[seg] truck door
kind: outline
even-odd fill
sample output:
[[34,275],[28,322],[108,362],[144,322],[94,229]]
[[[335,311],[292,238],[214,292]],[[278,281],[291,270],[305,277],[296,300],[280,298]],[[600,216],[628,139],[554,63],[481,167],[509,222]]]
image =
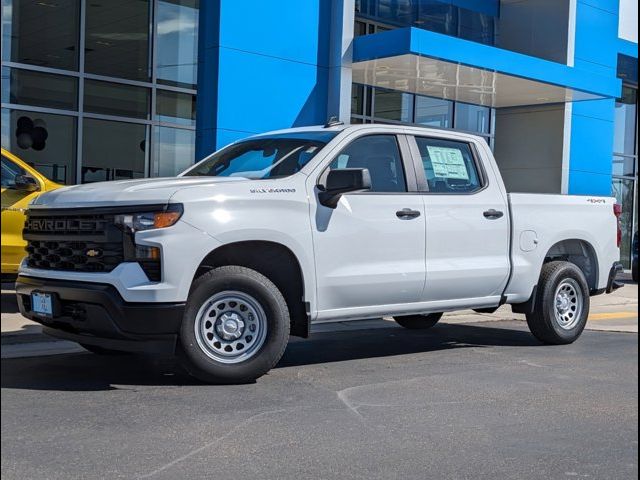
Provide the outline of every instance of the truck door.
[[373,186],[370,191],[342,195],[336,209],[331,209],[313,201],[311,216],[316,267],[319,320],[328,319],[340,308],[340,316],[350,313],[344,310],[351,308],[354,316],[366,315],[367,307],[417,302],[423,290],[425,277],[425,221],[423,200],[416,187],[415,170],[405,137],[387,134],[376,134],[357,137],[331,159],[317,179],[312,179],[314,187],[330,169],[347,168],[368,168]]
[[485,169],[478,155],[478,149],[475,144],[449,136],[441,138],[416,136],[408,138],[416,162],[419,188],[425,192],[423,196],[426,219],[426,282],[421,301],[459,301],[464,304],[464,299],[495,297],[499,300],[508,279],[510,269],[509,254],[509,214],[506,200],[495,180]]

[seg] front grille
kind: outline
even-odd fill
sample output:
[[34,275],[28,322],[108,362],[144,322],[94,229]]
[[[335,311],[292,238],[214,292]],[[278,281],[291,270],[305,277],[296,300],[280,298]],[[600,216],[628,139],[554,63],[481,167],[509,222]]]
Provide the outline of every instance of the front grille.
[[74,214],[58,211],[53,212],[29,210],[23,233],[24,238],[27,242],[27,263],[29,267],[41,269],[83,272],[109,272],[126,259],[125,248],[126,242],[124,234],[114,223],[114,214],[80,213]]
[[29,241],[27,246],[28,258],[28,266],[35,268],[70,271],[91,272],[108,272],[112,270],[124,260],[123,247],[122,243],[87,241]]

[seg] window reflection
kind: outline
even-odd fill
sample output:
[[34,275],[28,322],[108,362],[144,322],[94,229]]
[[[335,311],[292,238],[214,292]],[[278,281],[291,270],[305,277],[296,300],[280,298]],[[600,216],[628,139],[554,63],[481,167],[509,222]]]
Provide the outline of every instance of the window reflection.
[[624,86],[623,89],[623,94],[621,98],[616,101],[614,127],[615,125],[614,142],[614,152],[619,154],[630,155],[634,155],[636,150],[636,140],[637,126],[636,122],[637,116],[637,89]]
[[157,77],[158,83],[194,89],[197,81],[198,10],[199,6],[199,0],[160,0],[158,4],[156,15],[157,45],[156,59]]
[[430,127],[448,129],[453,128],[459,130],[471,132],[487,137],[492,135],[492,126],[491,122],[492,108],[484,106],[462,103],[444,99],[419,95],[352,83],[351,107],[352,123],[404,123],[421,125]]
[[19,157],[55,182],[66,184],[75,184],[76,120],[73,116],[57,115],[16,110],[2,109],[2,146]]
[[154,175],[162,177],[173,176],[185,170],[194,163],[195,151],[195,131],[165,127],[156,127],[154,136],[155,140],[154,147]]
[[[355,12],[358,18],[363,18],[386,24],[396,28],[410,26],[458,37],[491,45],[495,44],[495,33],[499,10],[499,0],[485,0],[471,3],[454,0],[356,0]],[[356,34],[375,33],[367,30],[363,25],[356,29]],[[379,27],[376,32],[382,31]]]
[[623,235],[621,246],[621,260],[625,268],[630,268],[631,249],[634,221],[634,180],[630,179],[614,178],[612,184],[612,195],[616,197],[617,201],[622,207],[622,213],[620,217],[620,222]]
[[490,133],[490,108],[482,106],[460,103],[456,103],[455,110],[455,128],[461,130],[482,133]]
[[88,73],[146,81],[149,80],[149,30],[150,4],[148,0],[111,0],[107,2],[87,2],[86,19],[85,71]]
[[2,60],[60,69],[71,70],[78,70],[79,13],[80,0],[35,1],[31,0],[3,0],[2,13]]
[[195,126],[196,106],[196,98],[194,95],[169,91],[158,90],[157,93],[156,119],[162,122],[173,123],[188,126]]
[[384,119],[405,122],[412,122],[412,95],[395,91],[376,89],[374,100],[374,116]]
[[84,108],[85,112],[99,113],[107,115],[124,116],[143,119],[149,118],[149,103],[150,92],[148,88],[122,84],[91,80],[86,80],[84,92]]
[[415,123],[427,126],[442,128],[450,128],[453,111],[453,102],[429,97],[420,96],[416,96],[416,114]]
[[9,103],[72,110],[77,110],[77,79],[70,76],[57,75],[26,70],[2,67],[2,102]]
[[83,123],[83,152],[82,183],[139,178],[144,177],[147,154],[147,125],[91,119],[85,119]]

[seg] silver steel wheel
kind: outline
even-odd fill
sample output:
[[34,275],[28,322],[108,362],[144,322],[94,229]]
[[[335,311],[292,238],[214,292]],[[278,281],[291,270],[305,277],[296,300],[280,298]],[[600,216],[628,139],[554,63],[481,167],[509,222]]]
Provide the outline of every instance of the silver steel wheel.
[[201,350],[209,357],[221,363],[230,364],[240,363],[249,359],[257,353],[264,343],[267,335],[267,321],[265,313],[259,302],[250,295],[236,291],[224,291],[214,295],[205,301],[197,313],[195,320],[195,332],[197,342]]
[[555,317],[560,327],[566,330],[571,330],[579,323],[584,307],[584,303],[582,291],[578,282],[573,279],[566,279],[561,282],[556,291],[554,309]]

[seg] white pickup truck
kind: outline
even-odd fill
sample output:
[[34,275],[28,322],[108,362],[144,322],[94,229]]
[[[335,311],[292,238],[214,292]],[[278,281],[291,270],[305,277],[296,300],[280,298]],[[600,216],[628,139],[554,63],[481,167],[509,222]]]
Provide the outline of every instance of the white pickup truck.
[[177,354],[192,374],[206,381],[225,383],[250,381],[268,372],[282,356],[290,335],[307,337],[312,323],[391,316],[403,327],[418,329],[434,327],[444,312],[467,309],[490,313],[505,303],[526,316],[531,331],[542,343],[565,344],[578,339],[586,324],[591,296],[618,288],[619,255],[617,209],[613,198],[507,193],[491,151],[484,140],[473,135],[405,126],[332,124],[325,127],[291,129],[252,137],[221,149],[175,178],[142,179],[74,186],[42,194],[30,207],[24,233],[29,246],[16,286],[21,314],[44,325],[46,334],[78,342],[93,352],[132,351]]

